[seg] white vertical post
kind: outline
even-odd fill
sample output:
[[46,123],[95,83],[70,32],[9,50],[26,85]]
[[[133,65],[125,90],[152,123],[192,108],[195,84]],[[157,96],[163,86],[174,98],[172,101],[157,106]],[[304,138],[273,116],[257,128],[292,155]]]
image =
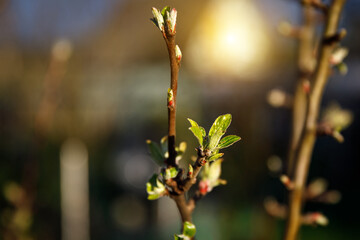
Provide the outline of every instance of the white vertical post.
[[85,145],[81,141],[73,139],[68,139],[62,146],[60,155],[61,199],[62,225],[62,240],[90,240],[89,231],[89,205],[88,174],[88,153]]

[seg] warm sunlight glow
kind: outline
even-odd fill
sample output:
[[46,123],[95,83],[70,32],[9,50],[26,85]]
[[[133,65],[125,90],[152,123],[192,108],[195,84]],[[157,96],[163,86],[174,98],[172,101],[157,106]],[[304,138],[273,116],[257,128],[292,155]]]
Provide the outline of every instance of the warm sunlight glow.
[[198,22],[190,39],[187,52],[190,65],[197,71],[205,75],[220,75],[229,77],[246,78],[260,74],[268,54],[268,38],[266,35],[266,29],[259,13],[252,2],[247,0],[238,1],[230,0],[212,0],[204,11],[202,16]]

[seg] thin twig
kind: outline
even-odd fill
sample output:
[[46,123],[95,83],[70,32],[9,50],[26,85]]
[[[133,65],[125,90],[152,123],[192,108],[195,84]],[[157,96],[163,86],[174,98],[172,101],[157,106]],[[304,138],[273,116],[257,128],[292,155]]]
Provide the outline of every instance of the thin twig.
[[185,192],[189,190],[194,183],[195,185],[197,177],[200,172],[200,171],[202,167],[206,163],[205,158],[206,157],[199,156],[193,166],[193,173],[185,179],[182,183],[182,188]]
[[168,106],[168,143],[169,157],[167,161],[167,166],[177,166],[175,159],[176,159],[175,143],[176,131],[176,107],[177,93],[178,77],[179,67],[179,63],[176,58],[175,47],[176,46],[175,41],[175,34],[168,34],[165,38],[169,55],[170,64],[171,72],[171,80],[170,87],[173,92],[173,98],[174,104],[170,109]]

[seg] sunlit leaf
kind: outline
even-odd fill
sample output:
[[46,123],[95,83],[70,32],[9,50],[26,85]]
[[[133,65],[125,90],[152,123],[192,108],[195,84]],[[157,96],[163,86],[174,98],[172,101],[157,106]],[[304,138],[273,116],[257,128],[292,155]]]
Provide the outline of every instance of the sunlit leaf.
[[193,120],[189,118],[187,120],[190,122],[191,126],[196,126],[200,127],[201,133],[202,131],[202,136],[205,137],[206,136],[206,132],[204,128],[198,125],[197,122],[196,122]]
[[197,124],[198,123],[193,120],[189,118],[186,119],[190,122],[191,126],[200,126]]
[[203,139],[202,132],[199,126],[193,126],[189,128],[190,132],[191,130],[192,132],[196,138],[197,138],[200,145],[202,146],[203,144]]
[[216,147],[219,142],[221,138],[225,133],[231,122],[232,117],[231,114],[226,114],[218,117],[214,122],[209,132],[209,140],[208,149],[212,150],[211,151]]
[[149,151],[152,158],[155,162],[156,163],[160,166],[164,165],[164,158],[161,148],[160,150],[160,146],[156,143],[150,140],[147,140],[146,142],[148,146]]
[[228,147],[232,145],[236,142],[240,140],[241,138],[239,136],[233,135],[229,135],[221,139],[218,145],[217,146],[218,149],[220,149]]
[[226,114],[218,117],[214,122],[209,132],[209,137],[210,137],[217,132],[221,132],[225,133],[231,122],[232,118],[231,114]]
[[225,132],[218,131],[216,132],[210,137],[209,138],[209,143],[207,148],[212,151],[215,149],[219,142],[221,138],[224,134]]
[[218,153],[213,155],[207,160],[211,162],[212,161],[214,161],[220,158],[225,154],[223,153]]
[[206,136],[206,132],[204,128],[202,127],[200,127],[201,133],[202,131],[202,136],[205,137]]

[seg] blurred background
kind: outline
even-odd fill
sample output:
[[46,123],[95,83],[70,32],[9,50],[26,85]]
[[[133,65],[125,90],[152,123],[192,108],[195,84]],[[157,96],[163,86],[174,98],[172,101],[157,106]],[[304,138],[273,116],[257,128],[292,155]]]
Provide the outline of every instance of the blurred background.
[[[289,109],[270,107],[267,97],[270,90],[275,88],[292,93],[297,79],[297,40],[280,36],[277,30],[279,22],[286,20],[299,25],[302,18],[301,7],[297,0],[199,0],[195,1],[103,0],[0,0],[0,239],[47,239],[81,240],[94,239],[172,239],[173,233],[179,233],[180,220],[174,203],[168,198],[152,201],[147,200],[145,184],[157,167],[148,155],[145,140],[159,141],[167,132],[167,111],[165,103],[170,73],[166,47],[160,32],[151,22],[151,7],[161,8],[168,4],[178,10],[177,41],[183,53],[178,92],[177,139],[188,143],[187,160],[195,153],[196,141],[188,129],[187,117],[191,117],[208,130],[217,115],[231,113],[234,117],[228,132],[242,136],[242,141],[225,151],[222,178],[228,181],[227,185],[216,188],[198,204],[194,214],[198,239],[220,239],[269,240],[281,238],[284,222],[268,215],[264,207],[264,200],[271,196],[282,204],[287,193],[278,179],[289,141],[291,113]],[[316,144],[308,181],[319,178],[326,179],[329,189],[335,189],[341,193],[341,201],[333,206],[316,203],[307,204],[306,211],[320,211],[328,217],[330,222],[327,227],[303,227],[301,234],[302,239],[360,239],[360,195],[358,174],[360,169],[360,82],[359,11],[360,1],[348,1],[341,23],[349,32],[342,44],[351,50],[345,61],[349,67],[348,75],[342,76],[335,71],[329,82],[323,101],[324,108],[334,101],[352,112],[354,121],[343,133],[346,142],[340,144],[330,137],[320,138]]]

